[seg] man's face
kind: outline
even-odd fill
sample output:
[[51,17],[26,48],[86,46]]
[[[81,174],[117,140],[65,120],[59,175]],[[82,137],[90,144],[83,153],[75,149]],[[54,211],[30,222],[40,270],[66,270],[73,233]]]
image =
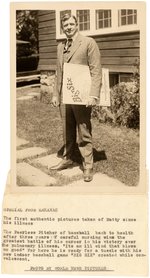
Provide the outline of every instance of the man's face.
[[74,19],[74,18],[71,17],[63,23],[63,31],[67,37],[68,38],[72,38],[78,30],[78,27]]

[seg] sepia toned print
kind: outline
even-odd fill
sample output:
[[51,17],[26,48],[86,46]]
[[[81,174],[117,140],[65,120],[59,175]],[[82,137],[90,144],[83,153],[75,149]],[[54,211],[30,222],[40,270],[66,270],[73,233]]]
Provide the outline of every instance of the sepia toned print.
[[[16,157],[15,173],[13,177],[13,183],[16,179],[15,190],[23,191],[34,190],[57,192],[82,192],[86,189],[90,192],[105,192],[111,193],[116,192],[131,193],[145,191],[145,173],[143,157],[145,149],[140,143],[144,134],[145,127],[143,106],[144,90],[140,96],[140,85],[144,83],[144,75],[140,77],[141,68],[145,66],[141,58],[144,48],[143,39],[145,34],[145,30],[142,22],[140,5],[133,3],[119,2],[117,8],[115,2],[111,4],[101,2],[93,4],[89,3],[88,9],[83,9],[81,2],[78,9],[71,2],[69,11],[65,3],[59,3],[37,9],[28,7],[19,9],[15,8],[13,16],[16,23],[15,27],[17,34],[14,44],[16,44],[16,113],[16,137],[15,141],[16,147],[15,156],[13,156],[13,166]],[[87,134],[83,135],[77,120],[79,113],[78,104],[73,106],[69,104],[65,107],[74,107],[77,111],[75,123],[70,120],[70,126],[64,119],[66,111],[60,107],[62,102],[69,103],[64,95],[58,103],[54,100],[57,90],[57,84],[59,76],[59,70],[58,66],[61,48],[65,46],[67,34],[61,25],[61,20],[66,14],[75,16],[77,33],[95,44],[100,54],[100,66],[103,72],[107,70],[107,76],[99,88],[99,95],[95,95],[98,78],[92,81],[95,87],[91,92],[89,107],[85,105],[79,106],[84,115],[86,110],[91,110],[90,115],[85,117],[85,122],[88,127],[87,117],[91,117],[90,137],[87,144]],[[80,64],[78,59],[80,51],[85,45],[76,46],[76,39],[71,49],[70,59],[66,65]],[[93,147],[91,152],[93,163],[89,166],[85,166],[84,155],[88,157],[89,143]],[[92,169],[92,173],[88,184],[85,181],[84,173],[86,168]],[[99,106],[98,103],[102,96],[103,91],[103,105]],[[79,80],[76,84],[80,83],[80,75],[76,70],[76,76]],[[78,132],[74,133],[74,125],[78,125]],[[100,72],[97,76],[102,80],[102,76]],[[83,82],[82,76],[82,83],[88,84],[89,80]],[[107,94],[103,90],[105,81],[105,86]],[[80,91],[72,87],[76,93]],[[97,67],[94,62],[92,67]],[[91,60],[96,58],[89,56]],[[81,65],[85,64],[85,58]],[[83,116],[79,116],[81,122]],[[62,94],[62,89],[58,93]],[[107,95],[108,100],[104,99]]]
[[[46,3],[11,3],[11,115],[11,170],[9,175],[3,200],[2,225],[2,274],[19,274],[104,275],[112,276],[117,275],[143,276],[148,274],[147,184],[145,160],[145,10],[145,2],[88,2],[84,6],[82,2]],[[84,105],[78,104],[85,96]]]

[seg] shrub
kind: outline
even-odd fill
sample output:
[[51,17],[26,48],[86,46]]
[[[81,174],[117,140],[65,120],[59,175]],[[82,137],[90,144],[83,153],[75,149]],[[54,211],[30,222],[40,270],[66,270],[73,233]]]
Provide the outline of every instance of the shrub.
[[103,107],[98,107],[94,109],[92,115],[98,117],[99,121],[106,122],[110,122],[119,125],[125,126],[131,128],[139,128],[139,108],[140,103],[139,88],[139,81],[135,80],[131,82],[122,82],[118,84],[111,88],[110,94],[111,96],[111,107],[107,108]]
[[31,71],[36,70],[37,70],[39,58],[38,55],[34,55],[33,57],[32,55],[30,56],[17,57],[17,72]]
[[123,82],[111,88],[111,111],[114,116],[115,120],[115,123],[128,127],[133,128],[138,128],[139,126],[139,90],[138,83],[134,82]]

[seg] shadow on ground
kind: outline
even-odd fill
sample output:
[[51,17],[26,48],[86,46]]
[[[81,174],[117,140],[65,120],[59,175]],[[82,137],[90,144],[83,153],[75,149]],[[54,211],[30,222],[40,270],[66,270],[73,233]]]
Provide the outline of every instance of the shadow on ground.
[[[103,160],[107,160],[107,157],[105,151],[103,150],[100,151],[95,149],[94,147],[93,149],[93,158],[94,162],[97,162]],[[82,161],[80,153],[78,146],[78,144],[76,144],[72,158],[73,161],[78,164],[82,164]],[[57,155],[59,157],[63,157],[64,147],[64,145],[58,150]]]

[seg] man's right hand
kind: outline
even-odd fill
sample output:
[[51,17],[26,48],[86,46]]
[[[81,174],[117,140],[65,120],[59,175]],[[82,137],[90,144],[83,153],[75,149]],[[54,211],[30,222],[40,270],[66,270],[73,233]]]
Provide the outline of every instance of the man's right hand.
[[53,107],[58,107],[59,105],[59,100],[57,96],[53,96],[52,99],[51,103]]

